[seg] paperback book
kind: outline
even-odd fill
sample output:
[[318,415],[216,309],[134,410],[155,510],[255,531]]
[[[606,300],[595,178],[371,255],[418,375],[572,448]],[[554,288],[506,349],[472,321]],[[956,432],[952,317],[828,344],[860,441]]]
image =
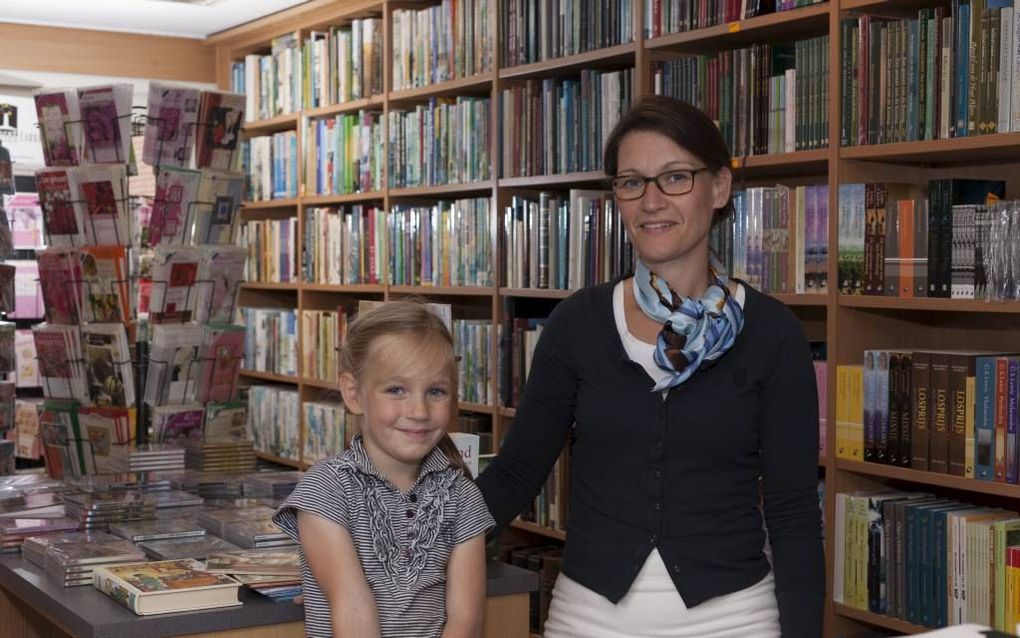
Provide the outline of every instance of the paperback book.
[[144,615],[241,605],[238,599],[238,590],[240,583],[226,575],[207,573],[200,562],[193,559],[177,560],[130,564],[102,567],[95,570],[95,587],[138,615]]

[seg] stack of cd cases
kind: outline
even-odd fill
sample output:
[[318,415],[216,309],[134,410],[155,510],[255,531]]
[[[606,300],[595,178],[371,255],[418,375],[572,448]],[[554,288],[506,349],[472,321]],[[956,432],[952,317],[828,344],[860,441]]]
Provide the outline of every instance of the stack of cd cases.
[[253,440],[249,439],[234,439],[223,438],[219,439],[187,442],[186,447],[185,465],[189,469],[208,471],[248,472],[256,470],[256,459]]
[[152,443],[139,445],[120,445],[111,447],[109,463],[110,470],[114,472],[143,472],[160,470],[167,471],[183,470],[185,466],[185,448],[165,443]]
[[85,530],[106,529],[109,524],[137,520],[149,520],[155,518],[155,502],[145,494],[131,491],[104,493],[70,494],[64,495],[66,515],[79,522],[79,528]]
[[105,532],[85,532],[78,531],[34,536],[25,539],[21,549],[23,557],[41,568],[45,568],[45,561],[48,548],[55,545],[71,543],[101,543],[119,540],[114,536]]
[[281,501],[289,496],[303,476],[304,472],[296,471],[284,471],[262,472],[251,474],[244,477],[244,494],[248,497],[268,497]]
[[73,542],[51,545],[47,550],[44,569],[51,578],[67,587],[92,584],[92,575],[95,567],[118,563],[144,561],[146,556],[129,541],[123,540],[115,540],[107,542]]
[[222,536],[229,541],[243,548],[250,549],[256,549],[297,545],[296,541],[286,534],[271,520],[243,520],[225,523]]
[[110,533],[135,543],[143,541],[173,539],[177,538],[200,537],[205,535],[205,529],[197,524],[194,516],[174,519],[162,519],[113,524],[110,525]]
[[225,538],[225,528],[228,523],[243,521],[267,521],[271,519],[275,511],[272,507],[261,506],[246,508],[225,508],[206,510],[199,513],[197,519],[198,523],[212,534]]
[[242,496],[243,482],[244,475],[216,472],[207,472],[188,470],[172,478],[172,486],[177,489],[201,496],[205,499],[222,498],[236,498]]

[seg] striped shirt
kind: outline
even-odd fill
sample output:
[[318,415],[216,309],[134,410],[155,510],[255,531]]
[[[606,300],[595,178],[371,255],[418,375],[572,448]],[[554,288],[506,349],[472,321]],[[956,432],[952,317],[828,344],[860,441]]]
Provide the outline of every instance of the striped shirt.
[[[299,540],[297,510],[308,512],[338,524],[351,534],[364,573],[375,598],[382,638],[439,638],[446,620],[445,592],[447,563],[454,546],[488,530],[495,524],[475,484],[451,465],[443,452],[436,447],[424,458],[416,483],[405,495],[375,469],[358,434],[347,451],[318,462],[305,475],[274,516],[275,522],[291,537]],[[301,556],[306,636],[333,637],[329,603],[312,574],[302,548]]]

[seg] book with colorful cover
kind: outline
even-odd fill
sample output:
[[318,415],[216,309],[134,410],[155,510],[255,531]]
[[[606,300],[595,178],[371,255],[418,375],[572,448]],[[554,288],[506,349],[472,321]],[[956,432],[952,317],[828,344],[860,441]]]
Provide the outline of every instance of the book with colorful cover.
[[186,322],[192,319],[199,294],[198,277],[199,265],[202,260],[202,249],[190,246],[157,246],[150,267],[152,287],[149,303],[149,318],[152,323],[165,323]]
[[76,170],[66,168],[44,168],[35,171],[35,177],[46,236],[46,243],[53,246],[76,246],[84,243],[83,224],[83,208],[78,202],[78,182]]
[[80,250],[81,270],[81,280],[84,316],[85,321],[93,323],[104,322],[130,322],[132,318],[127,275],[126,252],[124,246],[86,246]]
[[198,440],[202,438],[205,409],[200,405],[174,405],[156,406],[153,410],[153,427],[154,439],[158,442],[162,442],[186,440]]
[[77,170],[77,180],[79,191],[79,199],[82,203],[83,211],[82,225],[86,244],[95,245],[129,245],[130,239],[128,222],[127,177],[124,164],[83,166]]
[[148,122],[145,130],[142,160],[147,164],[164,168],[169,166],[184,167],[189,164],[196,136],[199,132],[197,126],[200,92],[196,89],[153,82],[149,84],[148,105]]
[[211,323],[228,323],[234,319],[236,302],[239,291],[239,284],[244,280],[244,271],[248,252],[245,247],[229,245],[204,246],[199,272],[198,298],[196,302],[195,321],[200,324]]
[[195,223],[193,244],[229,244],[233,242],[234,229],[242,202],[245,178],[242,174],[219,172],[205,172],[199,194],[199,205],[195,205]]
[[40,286],[45,308],[45,317],[50,324],[75,325],[81,321],[81,265],[78,253],[74,249],[60,248],[50,248],[38,254],[37,260],[40,280]]
[[82,122],[84,138],[84,153],[86,161],[93,164],[126,164],[131,160],[130,127],[131,104],[133,96],[133,88],[129,83],[83,88],[78,90],[78,99]]
[[159,172],[156,182],[156,192],[148,225],[143,229],[145,245],[154,246],[162,244],[182,245],[190,241],[196,211],[199,206],[197,199],[202,178],[202,172],[165,166]]
[[252,434],[247,419],[247,403],[243,401],[210,402],[205,406],[204,438],[208,440],[233,439],[252,439]]
[[245,327],[225,324],[206,325],[203,344],[198,386],[196,388],[196,400],[201,403],[230,401],[236,398],[237,382],[244,351]]
[[79,107],[78,94],[74,88],[64,90],[41,90],[34,95],[34,99],[46,166],[74,166],[80,163],[82,143],[81,111]]
[[244,113],[246,97],[242,94],[208,91],[202,92],[199,116],[200,134],[197,141],[196,165],[200,168],[208,168],[216,170],[235,170],[239,163],[240,153],[239,144]]
[[208,573],[201,562],[191,559],[176,560],[97,567],[94,574],[94,586],[138,615],[154,614],[242,605],[238,598],[240,583],[226,575]]

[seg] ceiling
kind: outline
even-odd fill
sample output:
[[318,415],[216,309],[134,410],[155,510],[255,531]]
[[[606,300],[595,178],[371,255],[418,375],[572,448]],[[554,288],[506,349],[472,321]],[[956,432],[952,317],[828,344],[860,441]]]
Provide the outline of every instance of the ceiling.
[[145,34],[203,38],[209,35],[303,3],[307,0],[0,0],[0,22],[10,22]]

